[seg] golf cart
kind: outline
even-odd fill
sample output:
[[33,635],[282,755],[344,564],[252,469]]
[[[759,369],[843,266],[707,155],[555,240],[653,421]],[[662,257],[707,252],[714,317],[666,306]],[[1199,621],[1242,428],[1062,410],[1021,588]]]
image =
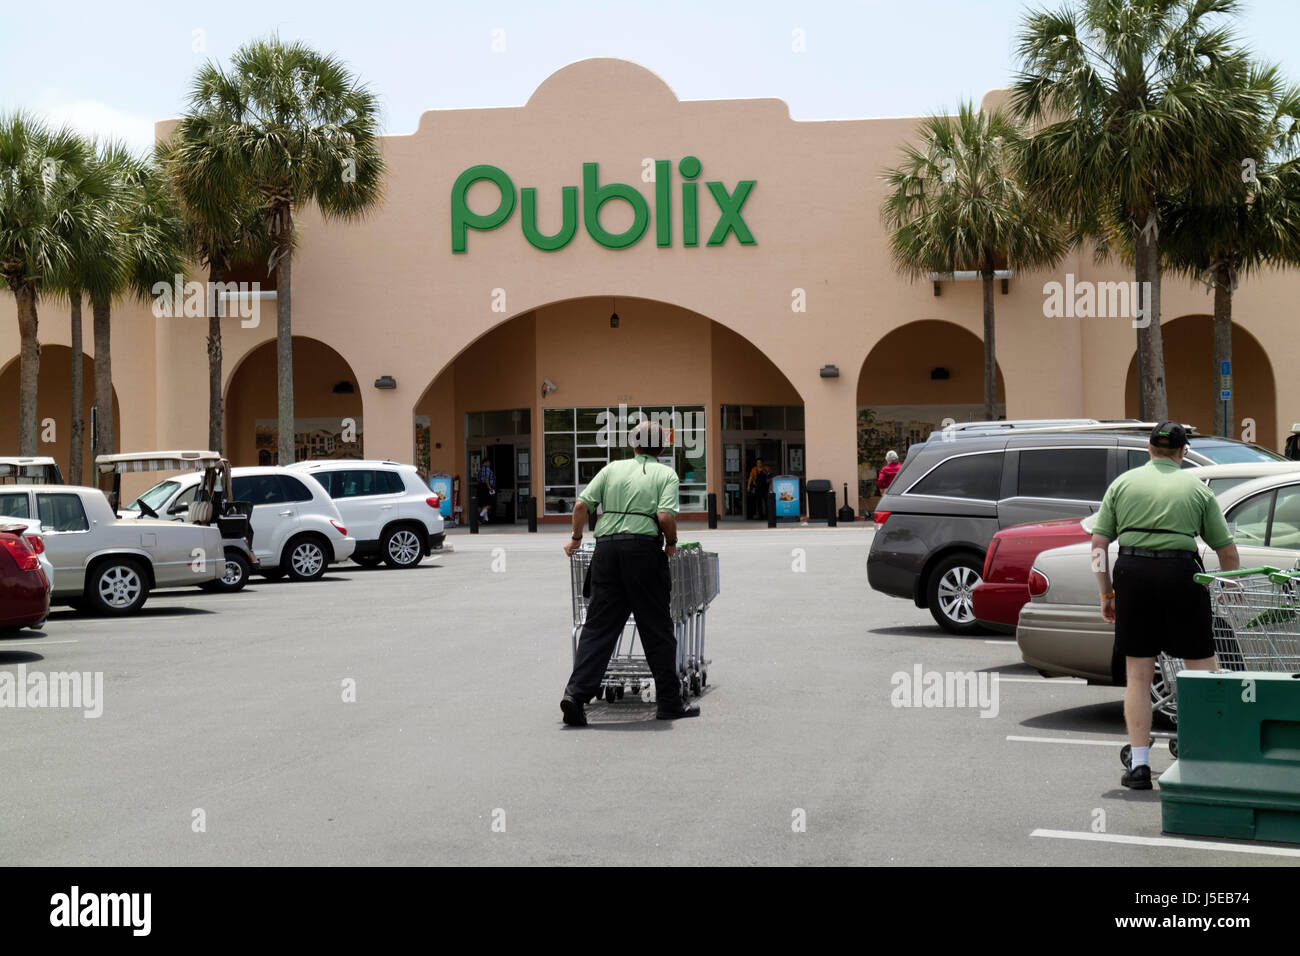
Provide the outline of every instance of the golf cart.
[[[210,590],[232,592],[242,590],[258,561],[252,548],[253,532],[251,521],[253,503],[228,500],[225,490],[232,487],[229,461],[212,451],[161,451],[98,456],[96,462],[99,474],[113,474],[112,492],[109,497],[118,516],[124,519],[145,517],[169,519],[204,526],[215,525],[221,533],[225,564],[223,576],[202,587]],[[201,477],[190,500],[178,500],[159,515],[148,500],[153,492],[169,484],[165,481],[147,491],[128,505],[121,507],[121,476],[125,473],[138,473],[150,471],[175,472],[179,471],[202,472]]]
[[53,457],[0,457],[0,484],[14,483],[33,484],[64,484],[63,476]]

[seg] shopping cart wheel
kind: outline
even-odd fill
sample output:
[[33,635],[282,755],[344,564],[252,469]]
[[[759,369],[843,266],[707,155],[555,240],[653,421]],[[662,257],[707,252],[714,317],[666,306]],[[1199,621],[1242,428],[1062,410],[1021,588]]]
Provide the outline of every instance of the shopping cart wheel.
[[617,699],[622,700],[625,694],[625,689],[621,684],[616,690]]
[[1120,755],[1121,764],[1126,770],[1131,768],[1132,749],[1130,744],[1126,744],[1121,748]]
[[701,686],[702,688],[707,686],[708,674],[707,669],[701,670]]
[[1177,739],[1171,739],[1169,742],[1169,750],[1172,757],[1177,759],[1178,755],[1178,743]]
[[699,696],[701,692],[700,678],[698,674],[693,674],[690,679],[690,688],[692,695]]

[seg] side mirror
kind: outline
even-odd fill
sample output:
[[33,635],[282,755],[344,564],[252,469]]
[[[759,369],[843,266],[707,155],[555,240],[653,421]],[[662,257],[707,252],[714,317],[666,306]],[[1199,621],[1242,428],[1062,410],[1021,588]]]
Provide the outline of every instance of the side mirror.
[[180,514],[188,513],[188,503],[180,502],[168,509],[168,513],[173,515]]

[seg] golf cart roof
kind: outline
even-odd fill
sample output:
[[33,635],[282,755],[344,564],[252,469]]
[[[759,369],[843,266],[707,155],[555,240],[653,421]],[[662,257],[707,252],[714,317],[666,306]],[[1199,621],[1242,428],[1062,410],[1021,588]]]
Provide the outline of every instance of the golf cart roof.
[[24,457],[6,456],[0,458],[0,465],[15,466],[46,466],[56,464],[54,457]]
[[96,458],[97,468],[101,474],[161,471],[197,471],[221,466],[225,460],[219,453],[211,451],[182,450],[148,452],[101,455]]

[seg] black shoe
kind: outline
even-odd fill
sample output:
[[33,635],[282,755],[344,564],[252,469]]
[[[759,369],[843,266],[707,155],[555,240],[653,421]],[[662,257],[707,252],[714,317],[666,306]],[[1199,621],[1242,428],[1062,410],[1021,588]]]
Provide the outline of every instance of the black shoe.
[[1147,764],[1128,769],[1121,778],[1122,785],[1136,790],[1152,790],[1152,784],[1150,768]]
[[662,704],[658,707],[656,717],[660,720],[672,720],[681,718],[698,717],[701,712],[698,705],[685,703],[679,700],[666,704]]
[[563,721],[566,725],[575,726],[587,726],[588,723],[583,704],[566,694],[562,699],[560,705],[563,715]]

